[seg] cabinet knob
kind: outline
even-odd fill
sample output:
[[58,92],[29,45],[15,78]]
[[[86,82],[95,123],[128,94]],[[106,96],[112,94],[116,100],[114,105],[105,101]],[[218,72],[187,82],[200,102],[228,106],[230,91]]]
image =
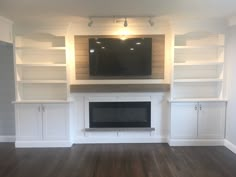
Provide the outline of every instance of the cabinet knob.
[[38,106],[38,112],[41,112],[41,106]]
[[195,110],[197,110],[197,105],[195,105]]
[[202,106],[200,105],[199,104],[199,109],[202,110]]

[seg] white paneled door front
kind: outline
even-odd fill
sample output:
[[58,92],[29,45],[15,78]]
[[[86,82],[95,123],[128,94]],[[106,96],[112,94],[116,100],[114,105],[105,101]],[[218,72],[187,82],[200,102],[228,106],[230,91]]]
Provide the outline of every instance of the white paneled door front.
[[17,139],[20,140],[42,140],[42,118],[41,105],[39,104],[20,104],[16,106],[16,131]]
[[69,135],[68,136],[69,128],[69,120],[68,116],[69,116],[68,110],[68,105],[62,104],[44,104],[42,105],[43,113],[43,132],[44,140],[64,140],[68,139]]
[[171,106],[171,137],[174,138],[196,138],[197,136],[197,131],[198,111],[198,104],[196,103],[172,103]]

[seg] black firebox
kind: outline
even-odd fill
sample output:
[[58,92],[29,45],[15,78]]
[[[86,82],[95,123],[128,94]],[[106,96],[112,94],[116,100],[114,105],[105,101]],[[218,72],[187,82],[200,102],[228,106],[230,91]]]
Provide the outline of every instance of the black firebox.
[[89,118],[90,128],[109,128],[116,127],[114,128],[129,127],[150,127],[151,125],[151,103],[149,102],[90,102],[89,105]]

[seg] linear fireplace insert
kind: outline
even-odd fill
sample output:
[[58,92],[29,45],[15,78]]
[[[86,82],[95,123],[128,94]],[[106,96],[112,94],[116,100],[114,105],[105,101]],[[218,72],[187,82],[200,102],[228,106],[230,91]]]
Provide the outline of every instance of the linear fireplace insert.
[[149,102],[90,102],[89,105],[89,123],[90,128],[109,128],[116,127],[114,128],[129,127],[150,127],[151,125],[151,103]]

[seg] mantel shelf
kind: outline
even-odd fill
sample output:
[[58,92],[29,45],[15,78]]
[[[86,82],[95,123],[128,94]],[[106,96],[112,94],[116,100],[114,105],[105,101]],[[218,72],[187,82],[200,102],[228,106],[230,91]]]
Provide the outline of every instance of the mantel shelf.
[[72,93],[75,92],[169,92],[170,88],[170,84],[109,84],[99,85],[91,84],[89,85],[72,85],[70,86],[70,90]]

